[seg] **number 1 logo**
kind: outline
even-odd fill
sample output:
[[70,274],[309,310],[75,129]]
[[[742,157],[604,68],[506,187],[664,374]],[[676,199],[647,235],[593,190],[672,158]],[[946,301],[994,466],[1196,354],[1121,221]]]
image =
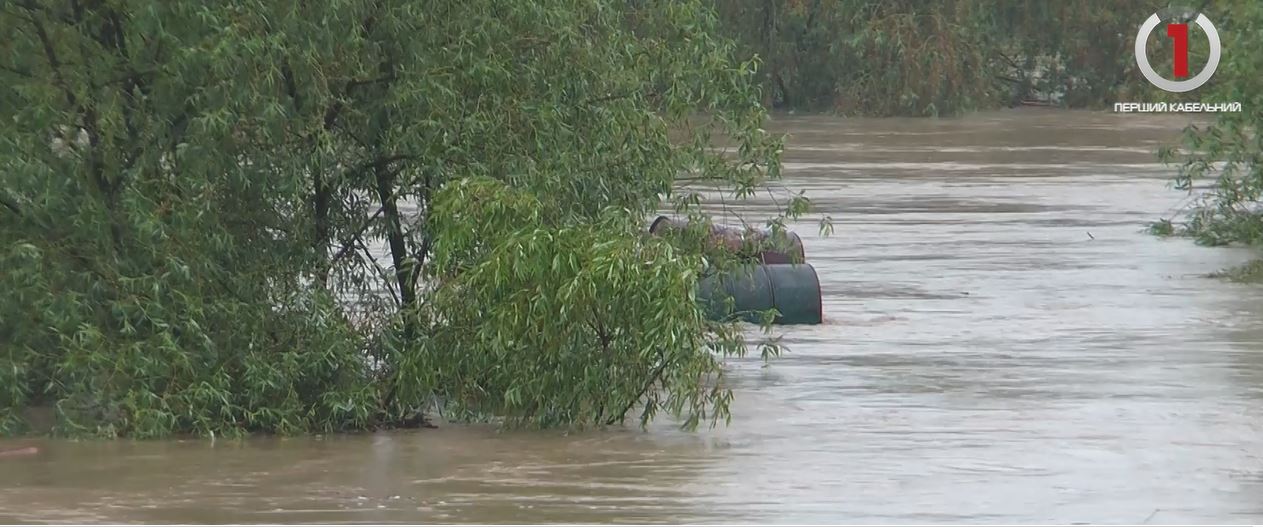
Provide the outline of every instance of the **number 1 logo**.
[[[1202,13],[1197,15],[1195,22],[1207,36],[1210,50],[1207,65],[1193,78],[1179,81],[1166,79],[1157,73],[1149,62],[1147,52],[1147,41],[1153,31],[1162,22],[1159,13],[1154,13],[1142,24],[1137,34],[1135,45],[1135,56],[1139,69],[1149,82],[1168,92],[1180,93],[1190,91],[1203,85],[1213,76],[1222,55],[1220,38],[1214,25]],[[1177,78],[1189,77],[1189,25],[1185,23],[1171,23],[1166,26],[1166,33],[1173,43],[1173,76]]]
[[1188,26],[1185,22],[1178,24],[1168,24],[1167,29],[1167,34],[1173,41],[1173,73],[1176,78],[1183,78],[1189,76],[1188,67]]

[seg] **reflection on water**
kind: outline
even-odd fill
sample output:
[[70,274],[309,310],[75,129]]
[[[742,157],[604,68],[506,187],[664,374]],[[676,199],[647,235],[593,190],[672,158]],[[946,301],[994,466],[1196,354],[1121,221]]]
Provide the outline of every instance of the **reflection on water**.
[[[0,521],[245,522],[931,522],[1263,523],[1263,288],[1227,284],[1198,277],[1203,272],[1248,260],[1250,253],[1149,237],[1141,228],[1181,203],[1152,154],[1185,123],[1168,118],[1021,109],[952,120],[841,120],[827,117],[781,118],[776,124],[789,134],[785,185],[806,191],[818,208],[835,218],[835,236],[819,239],[813,222],[796,225],[825,291],[826,325],[778,328],[792,351],[765,367],[756,357],[729,362],[737,395],[732,426],[689,435],[661,422],[646,432],[633,430],[571,435],[465,427],[316,439],[257,439],[244,442],[41,442],[41,455],[0,460]],[[742,214],[749,219],[770,206],[755,202]]]

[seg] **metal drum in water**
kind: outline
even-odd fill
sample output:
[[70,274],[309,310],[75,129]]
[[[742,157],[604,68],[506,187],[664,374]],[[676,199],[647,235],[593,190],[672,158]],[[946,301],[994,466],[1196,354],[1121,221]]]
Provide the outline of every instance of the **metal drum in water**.
[[710,318],[720,320],[734,316],[750,322],[760,322],[763,311],[775,308],[779,313],[774,322],[778,324],[820,324],[822,320],[822,298],[818,276],[810,264],[774,264],[748,266],[724,275],[714,275],[704,278],[699,285],[699,299]]
[[[736,253],[747,252],[747,244],[753,245],[772,242],[773,236],[772,231],[765,229],[743,229],[735,227],[719,225],[712,225],[710,238],[711,242],[724,247],[731,252]],[[805,251],[801,238],[793,231],[785,231],[785,235],[787,246],[781,249],[767,249],[756,252],[753,256],[764,264],[787,264],[805,261]],[[687,222],[660,216],[650,226],[650,233],[660,235],[673,230],[682,230],[687,228]]]

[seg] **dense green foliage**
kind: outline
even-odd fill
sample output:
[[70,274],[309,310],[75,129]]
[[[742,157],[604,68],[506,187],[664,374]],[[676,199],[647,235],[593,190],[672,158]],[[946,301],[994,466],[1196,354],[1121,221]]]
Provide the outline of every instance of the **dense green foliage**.
[[1169,218],[1156,225],[1155,231],[1162,234],[1182,234],[1192,236],[1200,243],[1215,245],[1234,243],[1256,244],[1263,241],[1263,212],[1260,208],[1260,200],[1263,196],[1263,137],[1258,132],[1263,122],[1263,52],[1263,6],[1255,2],[1233,2],[1219,6],[1220,32],[1225,50],[1222,61],[1212,81],[1199,91],[1202,99],[1208,102],[1241,102],[1241,112],[1219,113],[1210,125],[1187,127],[1181,147],[1164,149],[1161,153],[1162,159],[1179,164],[1179,173],[1175,180],[1175,187],[1191,194],[1191,206],[1187,216],[1174,223]]
[[764,114],[751,70],[716,33],[714,15],[698,1],[545,0],[237,2],[218,4],[113,0],[17,0],[0,7],[0,214],[0,433],[21,431],[32,408],[52,408],[61,433],[139,436],[345,430],[412,424],[432,406],[468,417],[506,417],[511,424],[583,426],[617,422],[638,406],[646,419],[662,408],[692,423],[726,417],[728,400],[716,355],[745,351],[736,326],[704,321],[691,298],[702,263],[699,246],[641,239],[642,219],[666,198],[683,212],[695,211],[695,196],[672,193],[678,173],[745,194],[778,174],[779,141],[759,128]]
[[[428,306],[427,344],[435,354],[453,354],[441,367],[455,382],[440,383],[447,390],[440,395],[462,403],[457,406],[473,413],[497,413],[514,420],[536,420],[545,426],[577,422],[617,422],[635,401],[642,402],[642,422],[662,408],[702,420],[710,404],[727,405],[718,381],[721,373],[717,357],[695,351],[712,347],[702,329],[706,324],[693,299],[701,257],[679,252],[663,239],[643,236],[643,224],[616,209],[606,210],[591,222],[566,225],[558,209],[533,194],[512,190],[493,180],[475,179],[445,187],[435,205],[432,223],[436,243],[429,275],[442,284]],[[711,390],[697,390],[698,378],[708,378]]]
[[[1051,99],[1070,107],[1098,107],[1152,90],[1136,70],[1131,50],[1136,29],[1145,16],[1164,5],[1147,0],[1128,0],[1115,2],[1018,0],[787,0],[712,0],[722,15],[726,31],[740,40],[743,53],[760,56],[765,66],[760,72],[768,104],[795,108],[836,111],[851,115],[945,115],[973,109],[1009,106],[1027,99]],[[1160,41],[1150,51],[1156,56],[1170,52]]]

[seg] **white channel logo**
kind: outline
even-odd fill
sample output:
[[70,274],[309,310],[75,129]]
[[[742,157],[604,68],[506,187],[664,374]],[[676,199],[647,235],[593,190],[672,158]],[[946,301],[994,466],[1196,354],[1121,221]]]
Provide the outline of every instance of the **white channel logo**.
[[[1158,13],[1154,13],[1141,25],[1135,41],[1135,57],[1140,70],[1148,81],[1159,88],[1169,92],[1178,93],[1188,92],[1204,85],[1213,75],[1219,63],[1222,53],[1220,37],[1215,27],[1205,15],[1199,13],[1194,21],[1206,34],[1209,42],[1210,52],[1208,60],[1202,71],[1192,78],[1182,81],[1168,80],[1157,73],[1149,62],[1147,54],[1147,41],[1152,32],[1161,22],[1161,18]],[[1187,43],[1183,52],[1187,55]]]

